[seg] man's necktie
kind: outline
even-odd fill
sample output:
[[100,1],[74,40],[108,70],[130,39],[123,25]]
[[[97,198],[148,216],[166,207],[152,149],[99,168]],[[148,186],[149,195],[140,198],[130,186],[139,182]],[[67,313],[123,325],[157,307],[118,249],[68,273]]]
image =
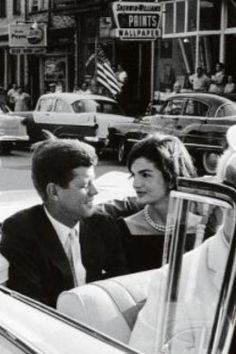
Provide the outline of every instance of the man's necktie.
[[79,237],[78,233],[76,229],[72,229],[69,234],[68,237],[68,256],[73,276],[75,286],[80,286],[86,283],[86,272],[81,259],[81,249],[79,241]]

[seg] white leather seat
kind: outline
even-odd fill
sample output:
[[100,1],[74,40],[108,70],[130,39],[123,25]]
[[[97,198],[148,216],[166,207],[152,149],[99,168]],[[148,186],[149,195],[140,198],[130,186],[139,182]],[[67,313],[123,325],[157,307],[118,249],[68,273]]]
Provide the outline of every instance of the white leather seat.
[[59,295],[57,303],[57,309],[61,312],[112,337],[125,343],[129,340],[130,334],[137,316],[138,312],[145,302],[151,276],[154,271],[149,271],[122,276],[92,283],[63,292]]

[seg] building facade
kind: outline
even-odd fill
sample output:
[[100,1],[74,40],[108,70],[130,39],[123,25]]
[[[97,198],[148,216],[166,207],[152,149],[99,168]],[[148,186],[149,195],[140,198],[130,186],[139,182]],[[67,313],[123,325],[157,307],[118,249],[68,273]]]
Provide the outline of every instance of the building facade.
[[[187,88],[188,84],[188,76],[195,71],[197,66],[202,65],[208,73],[212,72],[217,61],[225,63],[227,73],[232,74],[236,80],[236,68],[234,64],[234,51],[236,39],[236,0],[175,0],[157,1],[162,7],[161,30],[159,38],[153,41],[137,39],[126,41],[114,35],[114,23],[110,0],[0,0],[0,82],[6,89],[13,82],[26,86],[32,95],[32,106],[40,95],[47,90],[50,82],[55,82],[66,91],[72,91],[74,86],[94,77],[96,64],[94,57],[98,44],[102,44],[106,55],[113,65],[121,64],[124,68],[128,75],[123,103],[130,113],[142,112],[156,90],[170,90],[175,80],[180,81],[181,85]],[[44,23],[47,27],[47,45],[46,52],[33,54],[12,54],[9,46],[8,25],[19,21],[33,23]]]

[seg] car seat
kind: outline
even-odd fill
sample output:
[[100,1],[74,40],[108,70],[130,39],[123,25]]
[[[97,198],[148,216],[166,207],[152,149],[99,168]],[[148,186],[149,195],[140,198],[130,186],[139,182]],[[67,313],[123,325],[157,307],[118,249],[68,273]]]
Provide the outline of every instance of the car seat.
[[128,343],[129,337],[139,311],[145,302],[149,286],[150,279],[154,271],[152,270],[108,279],[103,281],[99,281],[92,283],[63,292],[59,295],[57,303],[57,309],[61,312],[81,322],[94,328],[99,331],[125,343]]

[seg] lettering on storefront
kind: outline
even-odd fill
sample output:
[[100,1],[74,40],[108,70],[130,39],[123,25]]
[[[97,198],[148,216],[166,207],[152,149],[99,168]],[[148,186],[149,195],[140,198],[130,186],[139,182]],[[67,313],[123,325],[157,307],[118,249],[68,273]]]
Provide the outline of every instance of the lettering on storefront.
[[118,2],[113,2],[112,7],[113,15],[116,28],[114,32],[116,37],[118,37],[122,40],[153,40],[160,37],[160,32],[159,28],[160,24],[161,8],[160,4],[152,3]]

